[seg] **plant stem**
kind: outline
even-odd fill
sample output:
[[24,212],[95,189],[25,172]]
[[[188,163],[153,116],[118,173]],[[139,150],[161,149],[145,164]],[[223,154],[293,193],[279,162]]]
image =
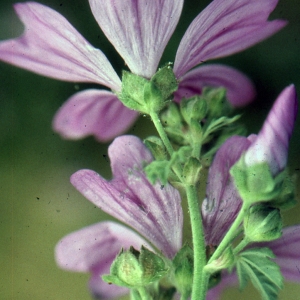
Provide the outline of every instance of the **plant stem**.
[[240,211],[237,217],[233,223],[218,247],[211,257],[208,263],[208,264],[220,257],[223,252],[236,236],[237,234],[238,228],[242,222],[244,218],[244,216],[248,210],[249,208],[249,204],[245,204],[245,202],[244,202]]
[[150,300],[152,299],[151,295],[150,297],[148,293],[146,289],[147,288],[141,287],[137,289],[139,290],[138,291],[142,300]]
[[245,237],[238,245],[234,248],[233,253],[235,255],[237,254],[242,250],[248,245],[250,241]]
[[204,266],[206,265],[206,261],[205,242],[204,238],[202,220],[201,216],[198,202],[197,191],[195,185],[186,185],[185,187],[186,191],[188,206],[190,214],[190,218],[192,234],[194,254],[194,269],[193,280],[192,293],[191,300],[205,300],[207,289],[207,280],[202,275]]
[[149,113],[152,120],[160,137],[162,140],[170,156],[173,154],[174,150],[171,144],[163,127],[157,113],[155,112],[151,112]]

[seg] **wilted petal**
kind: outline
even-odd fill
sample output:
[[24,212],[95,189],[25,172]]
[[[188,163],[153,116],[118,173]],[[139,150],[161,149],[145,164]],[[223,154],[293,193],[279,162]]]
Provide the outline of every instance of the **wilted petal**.
[[93,134],[99,141],[107,141],[123,133],[130,127],[137,117],[138,113],[125,107],[113,93],[103,90],[90,89],[85,91],[80,92],[74,95],[66,102],[63,105],[56,114],[53,121],[53,129],[63,137],[69,139],[79,139]]
[[196,17],[187,30],[178,48],[174,67],[175,75],[179,78],[192,68],[202,62],[212,59],[227,56],[245,49],[263,40],[272,35],[285,26],[286,22],[281,20],[267,21],[270,14],[274,9],[277,4],[278,0],[214,0]]
[[209,171],[206,193],[207,197],[202,204],[202,212],[206,243],[208,245],[218,245],[233,222],[239,211],[242,203],[229,172],[230,169],[240,157],[243,152],[249,147],[250,142],[246,137],[233,136],[226,141],[217,152]]
[[68,81],[85,82],[93,82],[107,86],[114,90],[120,90],[121,86],[120,80],[107,59],[103,53],[89,44],[62,15],[48,7],[34,2],[26,2],[24,3],[19,3],[14,6],[17,14],[25,25],[25,32],[21,37],[1,42],[0,45],[0,59],[9,63],[43,75],[57,79]]
[[81,272],[91,272],[92,274],[90,285],[92,291],[95,295],[100,296],[106,299],[112,297],[121,296],[129,291],[126,289],[110,285],[102,281],[101,275],[105,274],[109,274],[110,267],[113,261],[122,248],[127,249],[132,246],[138,249],[143,245],[149,249],[151,249],[147,242],[131,230],[123,226],[113,222],[102,222],[82,229],[66,236],[59,241],[55,250],[56,261],[60,268],[72,271]]
[[84,196],[107,213],[120,220],[133,228],[146,238],[155,246],[167,256],[172,257],[181,248],[182,228],[182,209],[180,204],[181,200],[178,191],[169,185],[162,186],[158,183],[153,186],[148,181],[143,171],[143,167],[145,163],[149,163],[152,159],[151,154],[139,139],[133,136],[122,136],[115,139],[109,148],[109,155],[111,162],[114,179],[110,181],[106,181],[95,172],[90,170],[81,170],[72,175],[71,182]]
[[155,73],[164,49],[178,22],[181,12],[183,4],[183,0],[153,0],[149,1],[143,0],[102,1],[96,0],[89,0],[93,14],[104,33],[123,58],[130,69],[135,74],[149,78]]
[[281,92],[274,104],[262,128],[257,137],[247,151],[245,155],[245,161],[247,165],[252,165],[258,163],[267,162],[273,175],[277,174],[285,168],[287,162],[288,150],[288,145],[293,129],[297,113],[297,107],[298,109],[296,91],[294,85],[290,85]]
[[254,98],[256,94],[254,86],[250,79],[242,73],[233,68],[227,66],[216,64],[212,64],[199,67],[185,74],[180,80],[178,89],[175,93],[175,101],[180,101],[183,97],[188,98],[201,93],[203,87],[207,86],[214,87],[224,87],[227,91],[227,97],[230,103],[235,107],[241,107],[251,102]]

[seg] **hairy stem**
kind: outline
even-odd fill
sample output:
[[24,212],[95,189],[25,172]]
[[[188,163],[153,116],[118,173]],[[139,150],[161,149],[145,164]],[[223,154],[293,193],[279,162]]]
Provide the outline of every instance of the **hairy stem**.
[[232,241],[237,235],[238,229],[241,224],[243,220],[245,215],[247,212],[249,208],[249,204],[247,204],[243,203],[243,205],[237,217],[233,223],[218,247],[211,257],[208,263],[208,264],[215,260],[219,258],[224,251]]
[[191,300],[205,300],[207,289],[207,284],[208,280],[203,276],[203,269],[206,264],[205,240],[204,238],[202,220],[198,202],[197,191],[195,185],[186,185],[185,187],[186,191],[188,206],[190,214],[190,218],[192,233],[193,244],[194,254],[194,271],[193,278],[192,295]]

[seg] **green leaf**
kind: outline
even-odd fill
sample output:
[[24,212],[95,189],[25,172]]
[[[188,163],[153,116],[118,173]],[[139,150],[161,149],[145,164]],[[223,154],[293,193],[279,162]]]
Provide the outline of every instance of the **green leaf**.
[[283,286],[283,278],[278,265],[270,259],[275,257],[272,251],[268,248],[254,248],[246,250],[239,254],[237,261],[237,272],[239,280],[240,286],[240,290],[244,288],[249,280],[250,279],[252,283],[255,287],[260,293],[263,300],[273,300],[277,299],[279,291]]

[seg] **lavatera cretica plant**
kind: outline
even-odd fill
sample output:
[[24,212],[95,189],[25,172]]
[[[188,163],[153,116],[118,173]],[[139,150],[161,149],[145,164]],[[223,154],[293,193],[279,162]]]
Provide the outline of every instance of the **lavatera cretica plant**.
[[[285,26],[286,22],[282,20],[267,21],[278,0],[214,0],[192,21],[181,40],[173,63],[164,63],[158,68],[164,50],[179,21],[184,0],[89,0],[92,13],[103,32],[123,59],[129,70],[124,70],[120,78],[104,54],[85,40],[62,15],[47,6],[34,2],[17,3],[14,8],[26,27],[23,36],[0,42],[0,60],[49,77],[65,81],[97,83],[111,90],[93,89],[77,92],[60,108],[53,121],[54,130],[66,138],[78,139],[92,134],[100,141],[107,141],[116,137],[109,149],[113,178],[110,182],[91,170],[81,170],[72,175],[71,180],[76,189],[95,205],[126,225],[111,221],[106,221],[84,228],[65,237],[57,245],[55,252],[57,264],[65,270],[91,273],[90,290],[96,299],[110,299],[129,294],[132,300],[217,299],[225,287],[238,284],[242,290],[250,280],[265,300],[276,299],[285,279],[300,282],[299,270],[300,225],[283,228],[281,211],[295,205],[294,181],[286,169],[289,142],[297,113],[296,89],[293,85],[286,87],[275,102],[259,134],[242,137],[243,127],[237,124],[239,116],[233,115],[233,108],[243,106],[251,102],[256,94],[253,85],[246,76],[232,68],[217,64],[199,65],[204,62],[239,52],[267,38]],[[133,136],[118,136],[131,126],[139,113],[150,115],[158,134],[142,140]],[[187,205],[192,238],[183,237],[184,215],[182,205]],[[204,188],[207,181],[205,200],[200,199],[200,188]]]
[[[219,149],[210,168],[207,182],[206,197],[202,204],[201,213],[203,220],[204,252],[205,260],[201,270],[201,277],[206,279],[203,295],[193,293],[194,288],[200,284],[195,281],[194,271],[199,261],[194,261],[195,246],[182,242],[183,213],[179,193],[168,183],[163,185],[157,181],[153,186],[145,176],[144,167],[152,161],[153,157],[141,140],[133,136],[122,136],[114,140],[108,150],[114,178],[109,182],[91,170],[81,170],[72,175],[71,182],[82,194],[94,204],[131,228],[112,222],[105,221],[82,229],[63,238],[56,246],[56,260],[59,266],[67,270],[91,273],[90,288],[96,299],[110,299],[130,292],[131,299],[171,299],[180,295],[180,299],[188,299],[192,294],[192,299],[218,299],[223,289],[229,286],[239,284],[242,289],[250,280],[261,294],[263,299],[277,299],[278,292],[283,286],[283,277],[289,281],[300,282],[298,266],[300,259],[300,225],[282,229],[281,210],[295,203],[293,184],[285,171],[289,141],[297,112],[297,102],[295,89],[292,84],[282,92],[275,102],[259,134],[246,137],[232,136]],[[247,197],[242,193],[247,185]],[[197,237],[193,237],[193,245],[197,244]]]

